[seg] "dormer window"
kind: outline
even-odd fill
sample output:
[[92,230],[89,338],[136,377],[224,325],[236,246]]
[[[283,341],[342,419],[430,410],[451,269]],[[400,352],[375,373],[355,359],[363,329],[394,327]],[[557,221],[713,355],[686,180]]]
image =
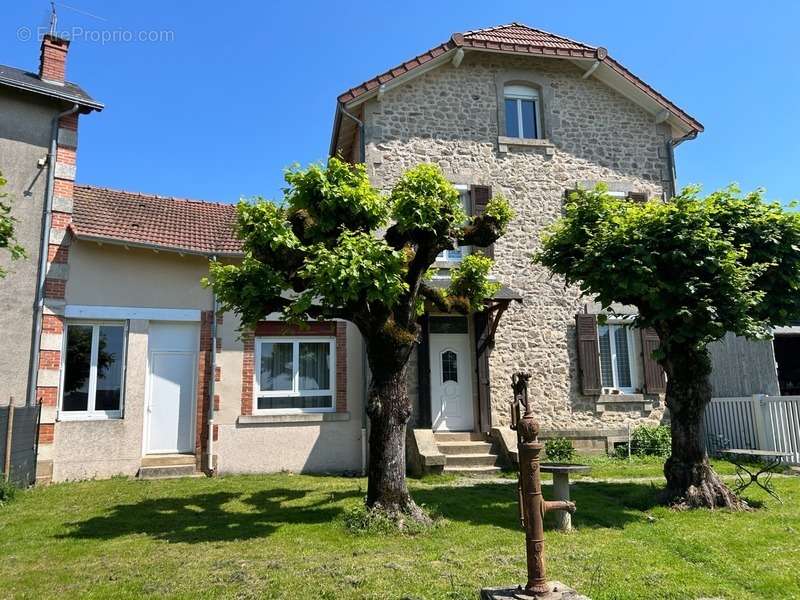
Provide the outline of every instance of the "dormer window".
[[506,85],[504,91],[506,136],[514,138],[533,139],[540,138],[541,125],[540,116],[540,100],[538,91],[534,88],[522,85]]

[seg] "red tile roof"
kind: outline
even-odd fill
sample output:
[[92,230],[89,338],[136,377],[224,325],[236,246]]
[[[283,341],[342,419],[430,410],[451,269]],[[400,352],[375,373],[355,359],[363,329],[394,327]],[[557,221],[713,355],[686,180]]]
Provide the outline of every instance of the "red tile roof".
[[702,124],[610,57],[605,48],[592,46],[561,36],[514,22],[510,24],[460,33],[454,33],[449,40],[339,95],[338,101],[344,104],[348,103],[390,81],[429,62],[438,57],[459,47],[507,53],[569,58],[600,60],[615,72],[683,120],[688,126],[697,131],[703,131]]
[[159,248],[183,252],[208,255],[242,254],[241,242],[234,235],[236,212],[234,205],[143,194],[84,185],[76,185],[74,189],[74,210],[70,229],[77,238]]

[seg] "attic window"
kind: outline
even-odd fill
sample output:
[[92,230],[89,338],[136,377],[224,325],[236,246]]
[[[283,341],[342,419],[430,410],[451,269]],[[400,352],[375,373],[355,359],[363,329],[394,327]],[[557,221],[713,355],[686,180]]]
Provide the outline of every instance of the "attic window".
[[538,91],[532,87],[520,85],[505,85],[504,90],[506,136],[514,138],[531,139],[539,139],[541,127],[540,114],[540,100]]

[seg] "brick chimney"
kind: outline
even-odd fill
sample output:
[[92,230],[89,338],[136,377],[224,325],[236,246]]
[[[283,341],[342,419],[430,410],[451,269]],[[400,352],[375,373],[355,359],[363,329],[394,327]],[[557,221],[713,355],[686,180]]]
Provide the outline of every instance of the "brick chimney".
[[51,34],[45,34],[42,39],[40,61],[39,75],[40,79],[50,82],[59,83],[64,83],[66,71],[66,60],[70,41]]

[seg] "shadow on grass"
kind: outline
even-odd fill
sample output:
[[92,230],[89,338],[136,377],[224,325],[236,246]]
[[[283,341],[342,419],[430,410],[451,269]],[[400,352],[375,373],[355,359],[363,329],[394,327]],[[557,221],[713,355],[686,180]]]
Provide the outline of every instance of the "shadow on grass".
[[70,524],[73,530],[58,537],[68,538],[105,540],[135,534],[141,534],[174,543],[194,543],[244,540],[268,536],[284,524],[313,524],[329,522],[341,514],[343,508],[338,504],[341,500],[362,494],[357,490],[321,494],[321,499],[300,505],[285,506],[286,502],[303,499],[310,493],[318,494],[317,490],[272,489],[250,494],[231,492],[218,492],[179,497],[148,499],[133,503],[114,506],[107,514]]
[[[492,482],[457,488],[447,487],[419,490],[413,493],[415,500],[435,510],[440,515],[452,521],[507,528],[516,530],[520,528],[518,515],[515,483],[496,483]],[[573,517],[573,524],[578,528],[622,528],[628,523],[642,520],[642,512],[647,511],[658,505],[659,487],[642,483],[579,482],[571,485],[571,499],[576,502],[577,511]],[[551,513],[545,517],[545,528],[553,528],[555,516]],[[542,489],[546,499],[552,499],[552,486],[546,485]]]

